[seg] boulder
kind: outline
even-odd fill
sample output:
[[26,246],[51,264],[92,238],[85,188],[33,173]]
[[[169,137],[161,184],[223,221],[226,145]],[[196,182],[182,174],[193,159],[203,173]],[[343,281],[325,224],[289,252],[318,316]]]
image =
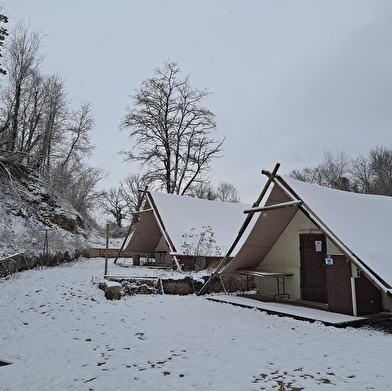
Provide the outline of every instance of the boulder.
[[104,287],[105,297],[109,300],[117,300],[121,299],[121,293],[122,287],[121,283],[109,281],[105,283]]

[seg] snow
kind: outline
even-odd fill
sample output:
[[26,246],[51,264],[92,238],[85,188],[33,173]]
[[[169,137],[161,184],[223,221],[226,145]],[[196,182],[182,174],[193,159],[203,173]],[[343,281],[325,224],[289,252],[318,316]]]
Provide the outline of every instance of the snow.
[[220,255],[224,255],[234,241],[245,219],[244,210],[249,209],[251,206],[247,204],[226,202],[213,201],[202,199],[159,192],[150,192],[159,213],[162,218],[165,227],[178,253],[182,251],[182,245],[184,241],[183,234],[191,234],[193,228],[200,232],[204,231],[203,227],[210,226],[213,230],[215,240],[220,249]]
[[259,309],[279,314],[289,315],[294,317],[313,321],[314,320],[320,321],[327,324],[337,325],[366,319],[367,317],[353,316],[321,310],[285,303],[275,301],[267,302],[258,301],[251,298],[236,296],[217,296],[213,295],[208,297],[211,300],[230,303]]
[[107,280],[106,285],[108,288],[115,287],[122,287],[121,283],[113,281],[108,281]]
[[[389,389],[392,379],[390,368],[390,335],[368,328],[350,328],[342,329],[267,314],[263,311],[214,302],[198,296],[143,295],[123,297],[120,301],[107,301],[95,283],[103,278],[104,259],[90,259],[41,270],[37,269],[15,274],[0,281],[1,294],[0,298],[1,316],[0,360],[12,363],[0,368],[0,390],[14,391],[27,390],[92,390],[97,391],[122,389],[143,390],[204,390],[247,391],[281,389],[295,389],[314,390],[320,389],[359,390],[369,389],[382,390]],[[110,263],[110,272],[122,274],[124,269]],[[135,269],[129,271],[135,273],[143,268]]]
[[392,197],[361,194],[337,190],[303,182],[286,177],[283,178],[312,211],[347,249],[371,269],[373,273],[381,277],[386,283],[389,289],[392,285],[392,278],[391,235],[390,231],[392,219]]

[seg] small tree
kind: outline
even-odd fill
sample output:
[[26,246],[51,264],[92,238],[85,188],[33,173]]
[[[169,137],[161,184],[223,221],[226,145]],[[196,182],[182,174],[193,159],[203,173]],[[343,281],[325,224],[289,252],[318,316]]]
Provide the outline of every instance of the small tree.
[[206,90],[199,90],[191,87],[188,75],[183,79],[179,78],[180,69],[176,63],[166,62],[162,69],[156,69],[153,77],[143,81],[142,86],[132,98],[134,103],[133,108],[127,108],[127,113],[122,121],[121,129],[130,129],[130,136],[135,139],[134,147],[128,151],[123,151],[128,161],[139,161],[146,171],[145,175],[151,183],[158,182],[167,192],[184,195],[193,182],[203,180],[203,175],[209,170],[212,159],[220,157],[223,141],[215,140],[209,135],[217,128],[213,113],[202,105],[202,101],[211,94]]
[[205,262],[206,258],[213,256],[220,256],[220,248],[217,244],[214,236],[214,232],[211,226],[203,226],[201,231],[196,229],[197,228],[192,228],[190,232],[182,235],[183,240],[182,247],[184,254],[193,257],[194,266],[195,270],[205,268]]

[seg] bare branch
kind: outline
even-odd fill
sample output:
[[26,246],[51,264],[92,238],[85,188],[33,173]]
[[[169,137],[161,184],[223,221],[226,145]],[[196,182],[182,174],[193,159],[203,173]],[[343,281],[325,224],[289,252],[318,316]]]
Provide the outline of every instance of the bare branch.
[[184,194],[193,181],[202,180],[203,175],[210,170],[210,163],[215,158],[219,158],[224,140],[216,140],[210,137],[211,132],[217,129],[213,113],[202,105],[202,101],[210,95],[207,89],[199,90],[191,87],[188,76],[183,79],[179,78],[180,69],[176,63],[166,62],[162,69],[156,69],[152,78],[143,81],[142,86],[132,98],[133,102],[133,108],[127,107],[127,113],[122,120],[121,129],[130,129],[130,137],[134,139],[134,144],[131,150],[123,151],[127,160],[138,161],[145,172],[148,179],[160,183],[168,193]]

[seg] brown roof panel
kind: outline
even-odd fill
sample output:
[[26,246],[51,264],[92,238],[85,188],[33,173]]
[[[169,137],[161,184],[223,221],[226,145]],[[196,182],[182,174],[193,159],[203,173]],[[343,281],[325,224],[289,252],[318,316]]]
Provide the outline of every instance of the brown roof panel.
[[[289,223],[297,212],[298,206],[279,209],[275,209],[267,211],[257,212],[254,218],[257,218],[257,220],[242,246],[236,255],[221,274],[228,274],[233,273],[238,269],[249,269],[257,267],[262,261],[280,236]],[[265,205],[273,205],[286,202],[292,200],[275,184]]]
[[125,250],[132,252],[149,253],[154,252],[160,240],[162,235],[159,228],[158,224],[155,218],[152,209],[151,211],[143,213],[143,218],[141,218],[136,227],[135,231],[132,236]]

